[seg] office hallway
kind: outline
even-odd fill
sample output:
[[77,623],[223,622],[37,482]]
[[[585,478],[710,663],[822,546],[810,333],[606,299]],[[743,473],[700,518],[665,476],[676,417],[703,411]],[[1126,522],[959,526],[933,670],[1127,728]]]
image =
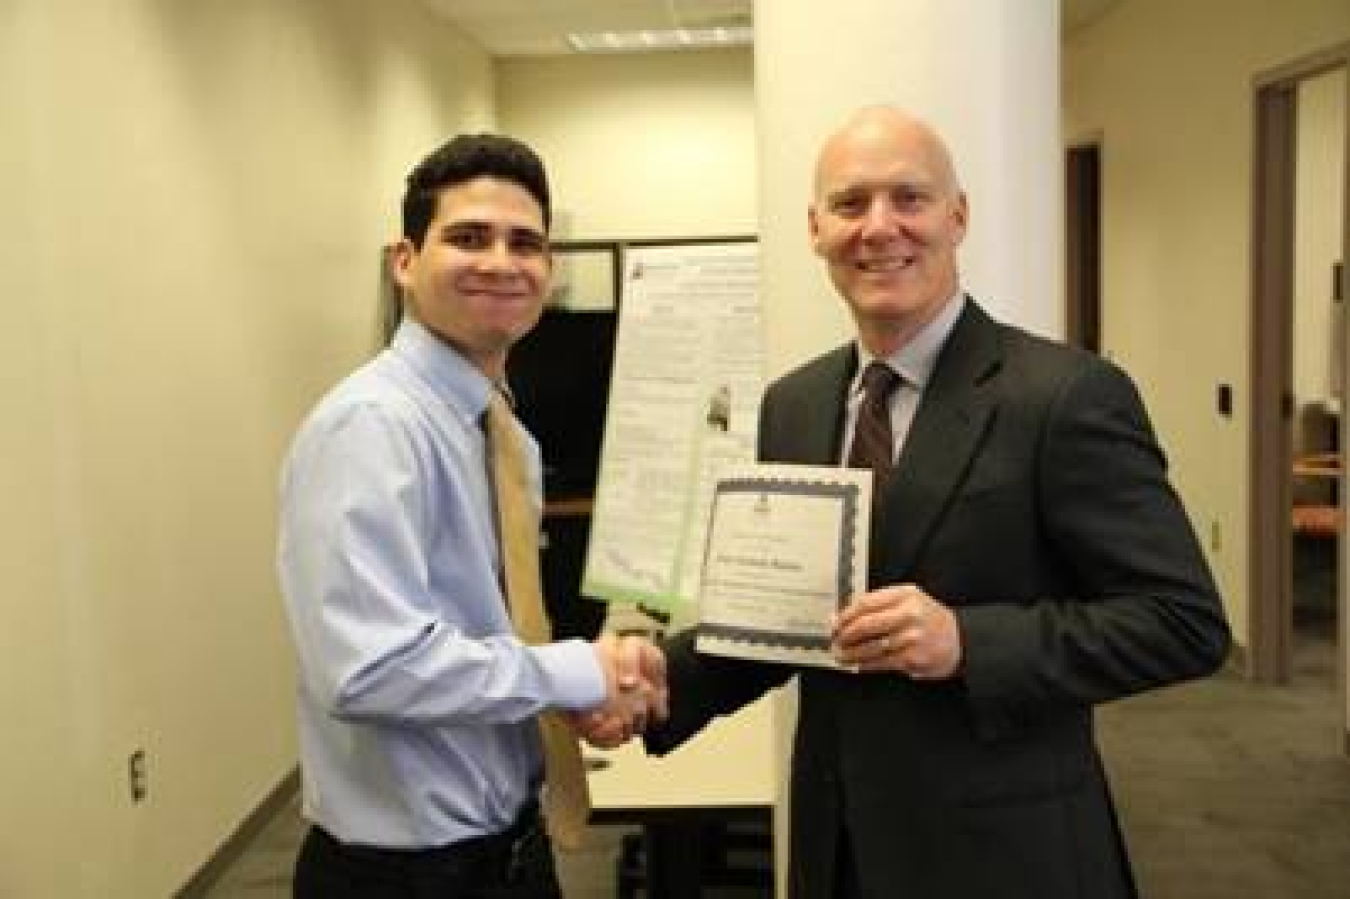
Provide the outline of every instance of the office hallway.
[[[1255,687],[1232,673],[1117,703],[1100,711],[1101,742],[1113,779],[1144,899],[1350,899],[1350,760],[1343,756],[1330,622],[1321,617],[1301,623],[1296,644],[1296,676],[1289,688]],[[302,831],[295,803],[290,803],[210,889],[193,893],[191,899],[282,899],[289,896],[289,870]],[[620,830],[597,828],[588,849],[560,857],[568,899],[610,899],[614,894],[614,868]],[[725,891],[708,896],[749,898],[753,893]]]

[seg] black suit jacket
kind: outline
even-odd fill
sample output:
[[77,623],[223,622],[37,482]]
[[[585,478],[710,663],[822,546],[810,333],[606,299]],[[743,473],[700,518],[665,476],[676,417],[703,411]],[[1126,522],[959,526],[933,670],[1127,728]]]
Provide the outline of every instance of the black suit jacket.
[[[1106,361],[996,322],[969,299],[937,361],[873,525],[869,584],[915,583],[956,610],[965,654],[959,678],[921,683],[895,674],[858,674],[741,661],[698,654],[689,631],[667,642],[673,715],[646,739],[649,751],[667,752],[716,716],[732,712],[795,674],[800,678],[800,702],[792,769],[791,895],[797,899],[831,899],[839,832],[847,832],[864,896],[936,899],[1115,899],[1136,893],[1093,733],[1092,705],[1213,671],[1227,656],[1229,634],[1217,592],[1184,510],[1166,479],[1165,461],[1130,378]],[[760,456],[765,461],[836,464],[848,382],[858,365],[851,344],[809,362],[769,387],[760,413]]]

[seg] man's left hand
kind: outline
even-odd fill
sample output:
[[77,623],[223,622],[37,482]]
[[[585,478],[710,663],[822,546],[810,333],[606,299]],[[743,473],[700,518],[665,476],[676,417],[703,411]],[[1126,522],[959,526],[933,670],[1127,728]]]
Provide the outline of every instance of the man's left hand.
[[832,651],[841,664],[862,672],[897,671],[916,679],[933,680],[951,677],[959,670],[962,658],[961,636],[958,622],[952,610],[917,586],[905,584],[880,589],[856,596],[837,616],[832,633]]

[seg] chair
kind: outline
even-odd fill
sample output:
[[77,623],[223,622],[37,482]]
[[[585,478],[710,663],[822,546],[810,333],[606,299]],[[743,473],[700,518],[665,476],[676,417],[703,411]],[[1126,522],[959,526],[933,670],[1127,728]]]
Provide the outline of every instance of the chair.
[[1298,536],[1332,539],[1339,537],[1340,529],[1341,511],[1339,506],[1324,504],[1295,504],[1292,509],[1292,526],[1294,534]]
[[1338,504],[1341,467],[1340,454],[1335,451],[1301,455],[1294,461],[1293,474],[1309,486],[1316,485],[1323,489],[1317,491],[1297,490],[1291,514],[1291,525],[1294,535],[1321,538],[1337,538],[1340,531],[1341,511]]

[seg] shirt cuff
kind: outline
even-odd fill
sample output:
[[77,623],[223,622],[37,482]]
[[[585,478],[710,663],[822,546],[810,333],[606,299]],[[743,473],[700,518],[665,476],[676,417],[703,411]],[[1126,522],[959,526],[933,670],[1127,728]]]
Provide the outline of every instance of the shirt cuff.
[[547,686],[549,705],[572,711],[586,710],[602,704],[607,698],[605,677],[592,644],[579,638],[531,647]]

